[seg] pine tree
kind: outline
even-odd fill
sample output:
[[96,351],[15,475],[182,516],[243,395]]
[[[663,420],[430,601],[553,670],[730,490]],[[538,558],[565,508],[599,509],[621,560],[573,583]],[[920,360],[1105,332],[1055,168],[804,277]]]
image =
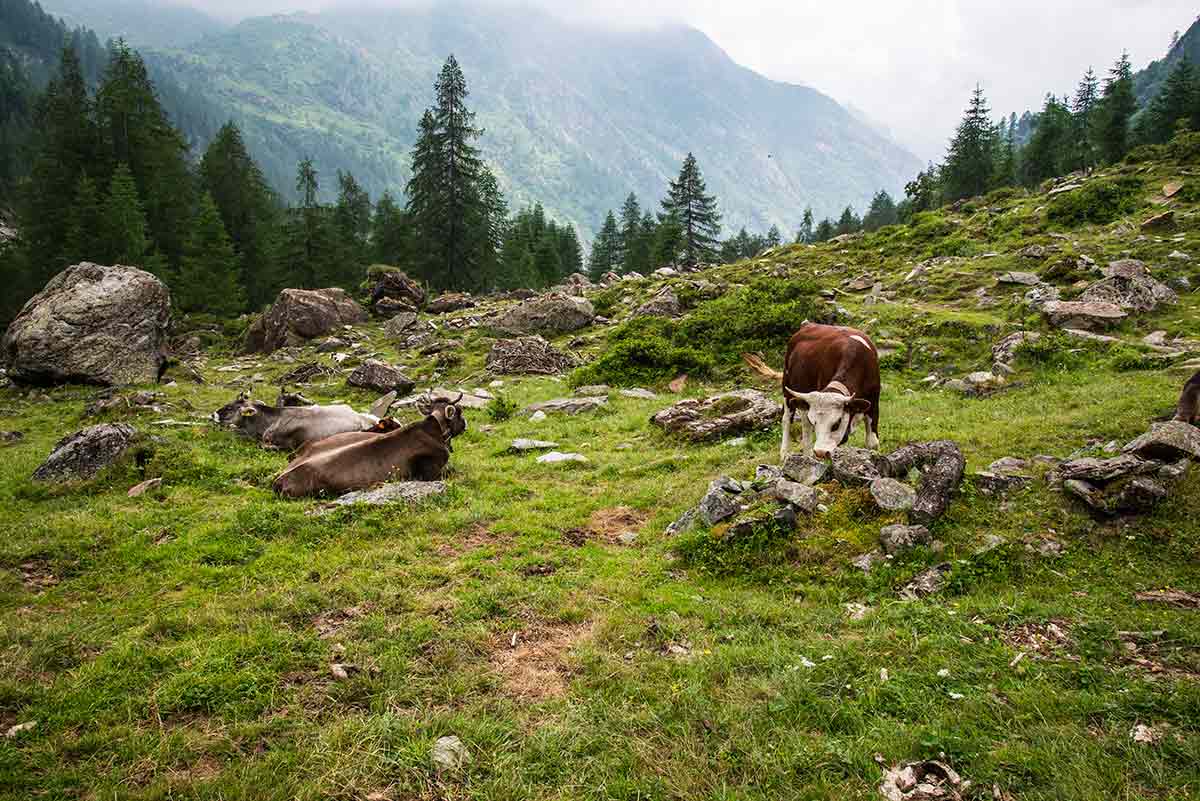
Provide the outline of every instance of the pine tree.
[[798,230],[795,241],[801,244],[811,244],[814,240],[814,216],[811,207],[807,207],[802,218],[801,224]]
[[1109,164],[1123,159],[1129,148],[1129,126],[1136,109],[1131,63],[1127,53],[1123,53],[1111,70],[1106,81],[1102,100],[1096,113],[1095,122],[1097,129],[1095,137],[1102,159]]
[[575,228],[571,225],[561,225],[558,230],[558,249],[562,274],[566,276],[582,272],[583,268],[582,257],[582,251]]
[[616,270],[620,265],[618,258],[620,243],[620,233],[614,213],[610,210],[606,216],[602,227],[593,243],[589,259],[589,275],[593,281],[598,281],[605,273]]
[[245,309],[245,296],[241,286],[237,256],[223,224],[218,208],[210,195],[206,193],[201,196],[197,216],[187,242],[178,275],[172,286],[174,299],[182,310],[194,312],[202,312],[221,317],[234,317]]
[[871,232],[887,226],[895,224],[898,220],[898,214],[896,205],[893,199],[886,190],[880,190],[873,198],[867,213],[862,220],[862,228],[866,231]]
[[319,288],[328,286],[338,271],[335,261],[337,257],[329,211],[319,203],[319,177],[310,158],[305,158],[297,166],[296,191],[302,203],[289,211],[289,219],[285,227],[283,249],[285,262],[288,266],[290,282],[297,283],[304,288]]
[[96,184],[86,173],[81,173],[77,186],[74,200],[70,208],[70,221],[67,238],[66,253],[68,261],[75,263],[82,261],[104,261],[107,254],[107,247],[99,238],[104,229],[104,211]]
[[1070,110],[1053,95],[1048,95],[1031,139],[1023,152],[1022,167],[1024,184],[1034,186],[1049,178],[1064,174],[1070,169],[1075,154],[1074,123]]
[[249,154],[239,128],[229,121],[218,132],[206,150],[200,162],[199,175],[202,190],[210,195],[218,210],[239,262],[241,276],[240,281],[251,307],[256,308],[272,299],[283,283],[277,264],[277,240],[280,218],[277,199],[267,183],[259,166]]
[[407,263],[410,251],[409,228],[406,214],[397,204],[390,191],[385,191],[377,202],[372,220],[371,247],[371,260],[376,263],[391,265],[401,265]]
[[980,195],[987,191],[994,168],[993,159],[995,134],[982,88],[978,86],[974,90],[970,104],[950,144],[946,160],[942,168],[942,186],[947,198],[953,200]]
[[645,272],[649,259],[650,242],[642,227],[642,212],[636,195],[631,192],[622,206],[620,224],[621,254],[622,258],[618,272],[622,274],[633,272]]
[[773,224],[768,230],[764,243],[765,248],[774,248],[780,246],[782,243],[782,235],[778,227]]
[[1099,101],[1099,80],[1090,66],[1076,90],[1071,109],[1073,120],[1073,133],[1075,145],[1074,167],[1091,170],[1095,163],[1095,145],[1093,139],[1095,110]]
[[996,151],[994,158],[994,172],[991,182],[992,187],[1004,187],[1014,185],[1017,179],[1017,149],[1015,141],[1015,124],[1012,120],[1006,121],[1002,118],[997,126]]
[[338,268],[333,283],[348,288],[360,281],[361,272],[367,261],[371,223],[372,204],[369,195],[359,184],[351,173],[339,170],[337,174],[339,192],[332,214],[338,252],[337,260]]
[[715,259],[720,231],[720,216],[715,198],[706,192],[706,187],[695,157],[689,152],[684,161],[677,179],[671,182],[667,196],[662,203],[663,212],[661,219],[673,218],[679,227],[681,238],[679,252],[685,266],[693,266]]
[[1181,121],[1190,122],[1197,108],[1198,87],[1193,66],[1185,56],[1177,63],[1144,113],[1143,138],[1150,143],[1164,143],[1170,140],[1174,134],[1177,124]]
[[835,227],[833,222],[828,218],[824,218],[818,225],[814,234],[814,242],[821,242],[827,241],[835,235]]
[[146,266],[146,257],[150,250],[150,244],[147,237],[147,224],[132,173],[127,165],[120,163],[113,174],[104,208],[103,225],[104,260],[112,263],[142,267]]

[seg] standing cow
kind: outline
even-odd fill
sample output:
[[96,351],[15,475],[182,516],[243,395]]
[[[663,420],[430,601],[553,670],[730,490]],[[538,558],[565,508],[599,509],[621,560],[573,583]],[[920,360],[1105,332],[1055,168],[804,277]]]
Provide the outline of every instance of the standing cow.
[[806,455],[826,459],[840,445],[845,443],[858,422],[865,420],[867,448],[878,448],[879,401],[881,385],[877,348],[866,334],[854,328],[806,323],[789,339],[783,372],[774,371],[757,356],[743,353],[744,360],[760,375],[781,382],[784,395],[781,459],[786,459],[791,449],[791,427],[794,414],[799,411],[803,430],[803,447]]

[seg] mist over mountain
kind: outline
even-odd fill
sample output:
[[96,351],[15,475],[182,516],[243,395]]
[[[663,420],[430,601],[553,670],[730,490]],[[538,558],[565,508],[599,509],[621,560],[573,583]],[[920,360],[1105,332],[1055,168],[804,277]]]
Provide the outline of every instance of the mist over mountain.
[[287,193],[293,187],[296,162],[312,155],[329,198],[337,169],[351,171],[372,194],[404,188],[418,118],[430,101],[433,78],[448,54],[454,53],[465,70],[478,123],[486,130],[480,144],[514,206],[540,200],[552,215],[575,222],[587,233],[631,191],[656,204],[688,151],[694,152],[722,206],[727,230],[743,225],[762,230],[773,224],[793,231],[808,204],[818,215],[833,214],[850,202],[862,207],[880,187],[895,192],[922,164],[911,154],[819,91],[769,80],[737,64],[700,31],[679,25],[627,31],[562,20],[542,11],[467,2],[452,2],[402,8],[363,8],[252,18],[226,29],[216,29],[186,46],[142,48],[151,67],[235,118],[272,183]]
[[103,39],[123,38],[142,47],[184,47],[207,35],[225,29],[226,24],[190,6],[170,4],[154,0],[53,0],[42,5],[49,11],[62,18],[69,27],[83,26],[92,29]]

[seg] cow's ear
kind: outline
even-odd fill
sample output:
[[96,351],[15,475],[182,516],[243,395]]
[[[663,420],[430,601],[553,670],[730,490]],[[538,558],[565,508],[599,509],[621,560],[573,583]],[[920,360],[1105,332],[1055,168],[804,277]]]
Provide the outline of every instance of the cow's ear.
[[453,418],[457,416],[459,412],[458,408],[452,404],[446,406],[445,411],[445,415],[449,418]]
[[854,414],[865,414],[871,410],[871,402],[861,398],[854,398],[845,405],[845,410]]

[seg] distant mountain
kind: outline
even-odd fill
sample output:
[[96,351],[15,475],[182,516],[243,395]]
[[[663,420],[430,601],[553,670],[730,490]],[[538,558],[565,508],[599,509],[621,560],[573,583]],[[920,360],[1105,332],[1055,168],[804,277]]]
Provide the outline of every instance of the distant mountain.
[[479,124],[486,130],[480,144],[514,206],[539,199],[553,216],[575,222],[585,234],[632,189],[646,203],[657,204],[687,151],[694,151],[724,214],[727,231],[743,224],[762,231],[773,223],[791,232],[810,203],[819,216],[837,213],[849,201],[862,208],[880,187],[895,191],[923,165],[914,156],[826,96],[810,88],[774,82],[736,64],[701,32],[683,26],[621,32],[564,22],[543,11],[445,1],[436,5],[395,9],[366,9],[253,18],[180,48],[163,48],[145,52],[152,67],[236,119],[273,184],[290,191],[297,161],[313,156],[327,197],[335,187],[335,170],[350,170],[376,197],[384,188],[401,191],[409,175],[409,154],[420,114],[431,102],[433,80],[448,54],[454,53],[465,70]]
[[1198,18],[1162,59],[1152,62],[1144,69],[1135,74],[1135,92],[1140,105],[1145,105],[1156,95],[1173,68],[1181,60],[1186,58],[1193,64],[1200,64],[1200,18]]
[[91,28],[103,39],[123,38],[138,47],[160,47],[164,48],[185,47],[207,35],[224,30],[227,25],[191,7],[166,3],[161,0],[46,0],[41,5],[49,12],[60,17],[70,26],[85,26]]

